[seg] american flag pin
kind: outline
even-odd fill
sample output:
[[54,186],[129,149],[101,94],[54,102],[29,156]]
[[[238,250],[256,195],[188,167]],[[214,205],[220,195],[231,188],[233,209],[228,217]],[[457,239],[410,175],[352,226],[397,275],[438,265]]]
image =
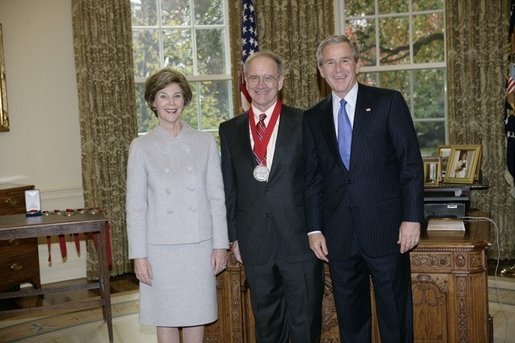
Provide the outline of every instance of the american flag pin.
[[366,108],[365,110],[366,112],[370,112],[371,110],[371,108]]

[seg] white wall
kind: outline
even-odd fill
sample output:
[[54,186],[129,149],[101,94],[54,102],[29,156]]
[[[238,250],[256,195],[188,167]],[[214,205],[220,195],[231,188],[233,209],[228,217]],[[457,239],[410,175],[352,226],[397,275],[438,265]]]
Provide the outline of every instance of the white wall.
[[[0,132],[0,183],[32,184],[41,191],[42,210],[48,210],[83,207],[79,114],[74,58],[71,10],[71,0],[0,0],[0,21],[2,25],[7,89],[7,102],[10,125],[10,132]],[[72,242],[68,248],[69,256],[65,263],[61,260],[58,245],[52,244],[52,254],[53,266],[48,266],[48,254],[46,245],[40,245],[41,278],[44,283],[85,276],[85,247],[81,249],[81,258],[76,255],[74,246]]]

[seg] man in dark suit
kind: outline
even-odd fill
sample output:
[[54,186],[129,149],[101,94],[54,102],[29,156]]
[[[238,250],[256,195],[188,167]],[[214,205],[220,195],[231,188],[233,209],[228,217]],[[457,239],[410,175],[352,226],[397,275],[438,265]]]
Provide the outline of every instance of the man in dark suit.
[[220,125],[222,168],[225,192],[231,250],[237,260],[244,264],[247,281],[251,291],[252,306],[255,317],[257,343],[276,343],[319,342],[321,330],[321,303],[323,295],[323,263],[317,259],[309,247],[303,202],[303,184],[304,174],[302,132],[302,111],[282,104],[277,96],[284,83],[284,69],[282,59],[274,53],[261,51],[250,56],[246,61],[244,70],[247,88],[252,100],[252,107],[246,112]]
[[[423,175],[422,162],[415,130],[408,108],[401,94],[396,91],[366,86],[357,82],[359,53],[356,46],[345,36],[335,34],[322,41],[317,51],[317,63],[321,75],[331,87],[332,94],[307,111],[304,116],[305,172],[305,204],[308,228],[320,231],[309,235],[310,246],[319,259],[329,262],[341,337],[344,342],[371,342],[371,311],[369,279],[373,282],[377,313],[382,343],[412,342],[413,338],[411,281],[409,251],[418,244],[423,213]],[[346,119],[351,127],[345,126]]]

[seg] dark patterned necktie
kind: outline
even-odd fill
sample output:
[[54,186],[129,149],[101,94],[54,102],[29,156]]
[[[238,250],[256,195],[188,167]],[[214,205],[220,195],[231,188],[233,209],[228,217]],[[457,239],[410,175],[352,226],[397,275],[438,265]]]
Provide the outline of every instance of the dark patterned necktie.
[[[254,142],[254,146],[261,144],[262,141],[266,130],[265,118],[268,116],[264,113],[259,114],[259,120],[257,124],[256,125],[256,129],[257,135],[259,142]],[[257,156],[254,151],[254,155],[257,163],[260,164],[266,165],[266,151],[262,161]]]

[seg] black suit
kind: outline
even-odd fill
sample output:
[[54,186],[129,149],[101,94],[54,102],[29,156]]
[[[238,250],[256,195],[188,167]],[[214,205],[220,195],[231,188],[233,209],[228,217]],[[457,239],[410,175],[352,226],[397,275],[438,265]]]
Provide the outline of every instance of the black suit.
[[256,324],[258,342],[285,343],[290,335],[292,342],[315,342],[319,340],[321,325],[321,303],[323,292],[323,265],[315,257],[308,244],[303,201],[303,185],[304,175],[302,129],[302,111],[283,105],[278,124],[278,131],[273,160],[268,182],[257,182],[252,175],[256,164],[252,151],[249,129],[249,113],[246,112],[221,124],[219,129],[221,144],[222,165],[230,240],[238,242],[251,292]]
[[371,274],[376,294],[379,322],[383,342],[411,341],[411,296],[409,254],[400,254],[398,244],[400,223],[405,221],[422,223],[423,217],[423,173],[419,145],[407,105],[399,92],[359,84],[356,103],[352,138],[350,171],[343,164],[339,154],[333,115],[332,95],[305,112],[304,133],[306,168],[306,186],[305,203],[308,227],[322,231],[326,240],[340,325],[341,335],[348,341],[368,340],[370,332],[370,306],[359,306],[368,303],[369,290],[368,281]]

